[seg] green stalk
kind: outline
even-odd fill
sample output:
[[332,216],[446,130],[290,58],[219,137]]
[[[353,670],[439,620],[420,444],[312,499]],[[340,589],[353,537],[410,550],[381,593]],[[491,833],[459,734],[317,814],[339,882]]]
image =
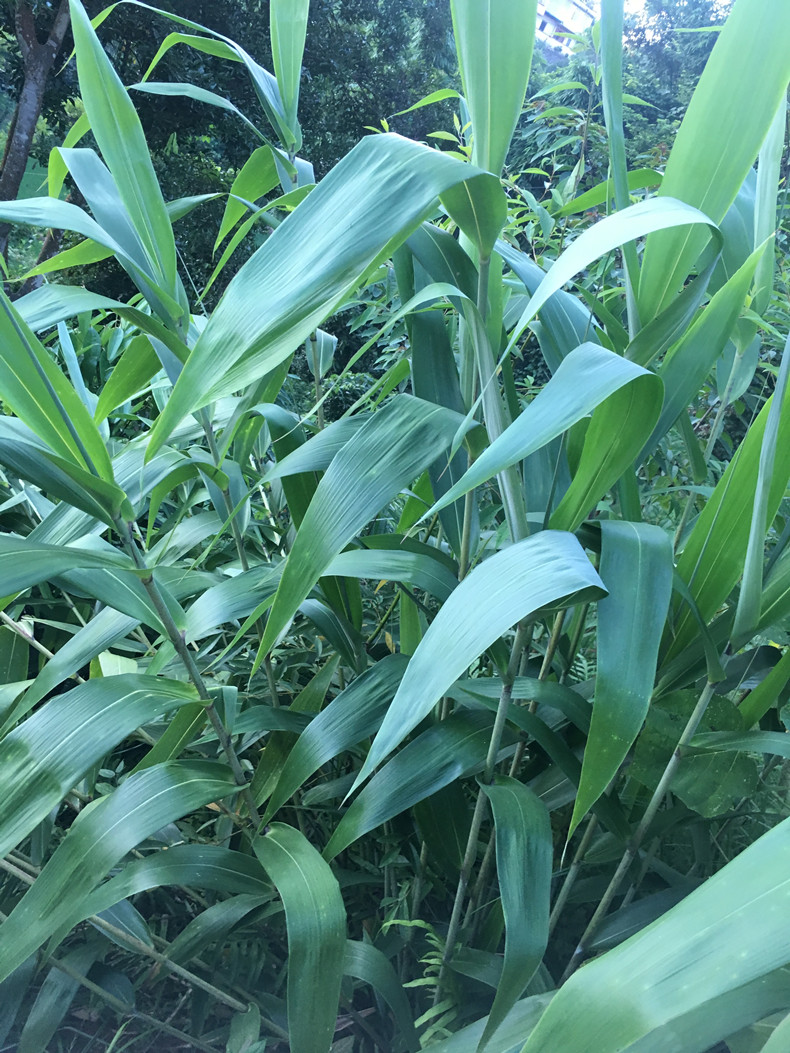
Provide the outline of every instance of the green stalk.
[[[462,909],[471,873],[476,859],[479,835],[487,810],[487,797],[479,789],[459,878],[443,956],[434,997],[434,1006],[440,1001],[448,967],[460,929]],[[497,758],[506,721],[507,711],[511,700],[513,683],[518,670],[521,654],[531,631],[531,626],[520,623],[517,628],[509,663],[505,676],[488,749],[482,780],[486,785],[492,782]]]
[[135,540],[130,524],[117,519],[115,525],[127,551],[140,571],[146,572],[141,580],[171,643],[182,662],[197,692],[227,760],[253,823],[259,825],[260,817],[247,781],[230,737],[221,720],[192,654],[186,644],[184,637],[177,627]]
[[630,840],[622,859],[580,941],[563,975],[561,982],[569,978],[581,964],[589,946],[608,910],[639,850],[640,846],[654,819],[674,779],[681,760],[682,750],[690,741],[696,731],[714,692],[715,684],[708,681],[693,712],[682,733],[676,747],[652,796],[638,827]]

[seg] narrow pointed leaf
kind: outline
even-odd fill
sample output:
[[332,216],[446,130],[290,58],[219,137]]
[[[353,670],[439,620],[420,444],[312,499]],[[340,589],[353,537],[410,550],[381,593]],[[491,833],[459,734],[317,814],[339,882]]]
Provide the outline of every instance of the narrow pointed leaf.
[[99,760],[127,735],[142,724],[195,699],[195,690],[181,683],[148,676],[123,675],[90,681],[52,699],[4,738],[0,744],[0,763],[3,767],[0,794],[4,803],[4,815],[0,828],[0,849],[4,855],[19,843],[50,810],[57,805],[88,768]]
[[719,243],[721,237],[714,223],[703,213],[679,200],[664,196],[630,206],[607,217],[585,231],[566,249],[552,266],[526,306],[511,336],[509,347],[513,347],[527,326],[551,297],[595,260],[627,243],[653,232],[676,227],[683,228],[705,225]]
[[0,293],[0,395],[17,416],[57,455],[83,469],[89,469],[112,483],[112,470],[108,453],[97,428],[79,397],[38,339],[18,315],[4,293]]
[[102,48],[79,0],[71,0],[72,22],[81,92],[90,125],[106,163],[112,174],[158,284],[177,301],[180,282],[177,276],[175,244],[171,225],[159,185],[156,179],[141,125],[130,99]]
[[553,377],[519,416],[477,459],[457,484],[453,487],[426,513],[427,517],[494,476],[505,468],[522,460],[561,434],[592,411],[616,391],[642,377],[651,377],[647,371],[596,344],[584,343],[565,357]]
[[230,770],[212,762],[170,762],[129,777],[117,790],[80,814],[36,881],[0,928],[0,979],[6,976],[57,931],[63,935],[87,916],[86,907],[91,892],[111,867],[142,840],[167,824],[212,801],[226,797],[236,788]]
[[265,835],[254,840],[254,851],[282,897],[288,932],[288,1024],[291,1050],[295,1053],[326,1053],[330,1046],[335,1028],[346,947],[346,916],[339,885],[329,866],[299,832],[291,827],[278,823],[271,826]]
[[375,732],[388,705],[394,695],[407,664],[404,656],[396,654],[386,657],[357,678],[320,713],[311,722],[301,734],[289,754],[267,808],[266,817],[274,815],[321,766]]
[[[475,568],[454,591],[432,623],[416,651],[355,784],[359,785],[428,713],[444,693],[482,652],[518,621],[541,609],[562,607],[605,595],[605,589],[574,536],[547,530],[505,549]],[[485,618],[470,617],[470,612],[485,610]]]
[[[675,197],[701,210],[716,223],[720,222],[733,202],[757,156],[790,81],[790,10],[782,0],[738,0],[718,37],[673,145],[658,198]],[[641,322],[648,323],[671,301],[687,276],[707,238],[699,228],[688,228],[653,234],[646,243],[639,293]],[[744,92],[749,92],[749,108],[741,105]]]
[[[433,726],[409,743],[377,772],[348,808],[327,845],[323,855],[330,860],[359,838],[455,781],[483,770],[494,721],[494,714],[479,711],[453,715]],[[513,736],[506,731],[504,743],[513,742]]]
[[316,490],[288,557],[256,660],[256,667],[284,631],[312,587],[327,569],[332,559],[383,506],[427,468],[450,443],[459,423],[459,416],[451,411],[401,394],[372,417],[335,457]]
[[454,0],[451,5],[455,37],[464,95],[472,121],[473,163],[497,175],[501,173],[513,133],[522,109],[529,78],[537,15],[537,2],[531,0]]
[[309,5],[309,0],[270,0],[270,29],[273,63],[284,111],[285,121],[292,135],[295,150],[300,149],[301,141],[297,116],[302,62],[305,42]]
[[602,553],[599,571],[609,593],[598,605],[597,675],[592,718],[583,760],[582,774],[568,837],[614,777],[636,738],[646,715],[653,689],[658,651],[672,591],[673,561],[671,538],[659,527],[641,523],[601,521]]
[[482,1052],[514,1006],[543,959],[549,937],[549,905],[553,851],[551,825],[547,808],[527,786],[508,776],[498,775],[491,785],[480,784],[491,805],[495,825],[497,874],[505,924],[505,944],[503,968],[494,1002],[477,1050]]
[[361,980],[371,986],[389,1006],[395,1019],[396,1031],[399,1039],[404,1042],[409,1053],[416,1053],[420,1048],[419,1038],[415,1029],[408,998],[394,969],[385,955],[377,948],[370,943],[348,940],[346,944],[344,963],[344,974]]

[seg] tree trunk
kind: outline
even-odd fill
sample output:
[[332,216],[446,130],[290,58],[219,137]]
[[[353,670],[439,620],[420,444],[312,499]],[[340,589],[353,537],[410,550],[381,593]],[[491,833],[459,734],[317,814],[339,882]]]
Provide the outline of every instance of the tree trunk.
[[[32,146],[36,126],[41,110],[47,80],[64,39],[69,23],[68,0],[61,0],[47,37],[43,43],[39,41],[30,0],[18,0],[15,15],[16,33],[24,64],[24,82],[10,129],[0,172],[0,200],[14,200],[18,195]],[[6,257],[10,227],[0,223],[0,253]]]

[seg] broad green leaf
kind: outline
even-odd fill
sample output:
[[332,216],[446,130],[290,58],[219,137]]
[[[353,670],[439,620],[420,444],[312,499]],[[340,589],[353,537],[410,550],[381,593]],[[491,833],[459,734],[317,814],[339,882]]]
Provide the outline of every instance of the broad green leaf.
[[527,407],[499,437],[481,454],[464,475],[426,514],[426,518],[475,487],[487,481],[503,469],[524,459],[561,434],[592,411],[620,388],[645,378],[650,386],[656,383],[651,374],[597,344],[584,343],[565,357],[554,375]]
[[[126,616],[113,609],[102,610],[71,637],[46,664],[10,715],[18,720],[65,680],[101,653],[127,636],[139,623],[137,619]],[[0,729],[0,734],[9,728],[9,723],[5,722]]]
[[271,895],[272,890],[258,861],[249,855],[218,846],[193,843],[177,845],[129,862],[120,873],[97,887],[86,899],[83,908],[87,916],[102,913],[121,901],[150,889],[171,885],[181,885],[224,893],[261,897]]
[[481,258],[489,258],[507,218],[507,200],[502,186],[496,181],[482,175],[451,187],[442,194],[441,200],[450,215],[464,232],[471,238]]
[[140,309],[76,286],[49,284],[41,287],[15,301],[14,307],[32,330],[39,332],[76,315],[89,311],[110,310],[137,326],[141,331],[157,338],[173,353],[178,361],[184,360],[189,352],[185,344],[156,318]]
[[[675,197],[701,210],[717,224],[723,219],[761,148],[790,80],[790,11],[782,0],[737,0],[718,38],[689,105],[668,160],[658,199]],[[707,238],[700,229],[688,228],[652,234],[646,243],[639,293],[639,308],[643,323],[649,322],[671,301],[686,278]],[[749,107],[742,106],[743,95],[748,92]]]
[[33,885],[0,927],[0,979],[6,976],[57,931],[62,936],[87,916],[86,907],[91,892],[111,867],[140,842],[165,825],[210,802],[230,795],[237,788],[229,770],[214,762],[170,762],[129,777],[118,789],[81,813]]
[[[615,186],[613,178],[601,183],[570,201],[552,214],[558,217],[577,214],[593,209],[614,197]],[[660,186],[663,177],[661,172],[647,168],[643,168],[627,172],[627,186],[630,191]]]
[[[545,531],[501,551],[477,566],[458,586],[435,617],[411,661],[396,695],[355,784],[359,785],[428,713],[450,686],[482,652],[518,621],[529,618],[540,610],[565,607],[604,595],[606,590],[573,535],[550,531]],[[470,617],[470,611],[486,611],[485,618]]]
[[790,336],[786,342],[761,445],[758,474],[747,547],[744,560],[743,573],[733,629],[733,639],[737,641],[745,640],[754,634],[759,623],[763,589],[763,567],[766,536],[773,517],[769,512],[781,417],[790,374]]
[[108,483],[114,482],[109,455],[97,428],[79,397],[38,339],[19,316],[4,293],[0,293],[0,395],[9,408],[63,461],[93,473]]
[[64,503],[58,507],[86,514],[92,524],[98,520],[112,526],[115,516],[130,507],[125,503],[123,492],[113,483],[107,482],[81,468],[72,461],[55,455],[22,421],[12,417],[0,417],[0,462],[17,476],[32,483],[50,497],[57,497]]
[[568,1053],[613,1053],[627,1048],[658,1029],[767,974],[787,963],[790,937],[790,914],[784,909],[790,887],[790,820],[785,821],[755,842],[678,905],[646,929],[576,972],[561,988],[523,1048],[523,1053],[541,1053],[552,1048]]
[[700,211],[675,198],[663,197],[632,205],[599,221],[576,238],[551,267],[526,306],[510,338],[509,349],[513,347],[527,326],[551,297],[594,261],[621,246],[653,232],[673,228],[695,228],[701,224],[707,226],[718,242],[722,239],[713,221]]
[[346,943],[346,916],[339,885],[329,866],[299,832],[291,827],[278,823],[272,825],[264,836],[254,838],[253,849],[281,896],[285,910],[288,938],[288,1024],[291,1050],[295,1053],[325,1053],[331,1044],[336,1022]]
[[273,189],[279,181],[273,154],[270,146],[264,146],[256,149],[241,168],[232,185],[214,246],[214,253],[239,220],[248,213],[248,203],[253,203]]
[[223,940],[230,930],[253,911],[272,900],[273,896],[270,890],[265,894],[238,894],[215,903],[199,914],[182,930],[168,948],[168,958],[183,965],[201,954],[203,950],[213,942]]
[[648,373],[625,387],[621,387],[606,399],[594,412],[584,435],[581,453],[569,487],[549,521],[551,528],[562,530],[575,530],[599,500],[637,460],[640,452],[659,415],[663,392],[662,381],[653,374]]
[[702,385],[731,337],[739,315],[742,309],[760,259],[766,248],[762,245],[715,294],[701,316],[667,355],[657,372],[664,382],[664,402],[659,419],[645,446],[645,451],[651,451],[696,397]]
[[406,659],[400,655],[389,655],[359,676],[310,722],[290,751],[268,805],[265,818],[275,814],[321,766],[372,734],[378,727],[386,707],[394,695],[406,666]]
[[499,176],[503,167],[510,142],[523,106],[530,73],[538,4],[533,0],[519,0],[515,4],[510,0],[452,0],[451,6],[454,32],[464,95],[472,122],[472,163]]
[[581,779],[568,836],[613,779],[636,738],[646,715],[653,689],[658,651],[672,590],[673,556],[671,539],[661,528],[643,523],[601,521],[602,550],[599,571],[609,594],[598,603],[597,672],[590,731],[584,753]]
[[4,596],[20,592],[63,573],[79,568],[107,569],[134,572],[134,566],[128,557],[107,547],[108,551],[77,547],[63,547],[42,544],[11,534],[0,534],[0,595]]
[[106,419],[115,409],[143,391],[162,366],[148,336],[140,335],[132,339],[113,369],[99,396],[94,415],[94,419],[99,423]]
[[[185,415],[262,377],[287,358],[334,309],[374,265],[387,257],[431,212],[439,195],[455,184],[479,175],[479,171],[454,159],[394,135],[365,137],[318,185],[234,277],[202,333],[151,436],[152,454]],[[280,293],[260,299],[259,289],[280,289]]]
[[52,273],[74,267],[82,267],[107,259],[114,254],[110,247],[99,244],[91,239],[86,239],[76,245],[57,253],[42,263],[28,270],[22,277],[26,280],[34,276]]
[[0,741],[1,786],[5,815],[0,830],[0,849],[5,854],[19,843],[48,812],[57,805],[82,774],[140,725],[195,699],[195,690],[180,682],[147,676],[124,675],[90,681],[52,699]]
[[420,1049],[419,1037],[416,1032],[408,999],[395,971],[385,955],[370,943],[348,940],[345,945],[344,974],[359,979],[373,987],[391,1009],[395,1020],[397,1039],[405,1044],[407,1050],[414,1053]]
[[255,125],[230,101],[214,92],[189,83],[168,81],[162,82],[147,81],[130,86],[134,90],[167,97],[184,97],[223,109],[236,115],[249,127],[252,132],[262,138]]
[[549,905],[553,855],[551,825],[546,807],[527,786],[508,776],[497,775],[491,785],[480,784],[491,805],[495,827],[497,875],[505,923],[505,944],[503,968],[496,996],[477,1050],[483,1050],[514,1006],[542,961],[549,938]]
[[319,484],[298,531],[287,560],[255,663],[255,668],[285,630],[312,587],[326,571],[332,559],[382,507],[412,481],[448,447],[459,424],[459,416],[452,411],[400,394],[372,417],[335,457]]
[[[486,712],[452,714],[445,720],[432,726],[411,742],[377,772],[348,808],[324,850],[324,855],[329,861],[362,836],[458,779],[471,775],[483,769],[494,720],[494,715]],[[506,731],[505,742],[512,741],[512,735]]]
[[[763,440],[773,400],[772,396],[752,425],[694,525],[677,564],[678,573],[688,585],[703,619],[709,620],[728,596],[742,574],[750,534]],[[785,391],[783,395],[775,445],[776,455],[766,503],[766,523],[772,523],[790,478],[790,399]],[[696,633],[693,616],[681,610],[674,626],[673,635],[665,661],[677,655]]]
[[157,283],[185,309],[186,304],[177,274],[175,245],[171,225],[154,171],[140,122],[129,97],[101,47],[80,0],[71,0],[72,24],[82,98],[91,128],[145,252],[146,258]]
[[291,141],[294,150],[298,151],[301,145],[301,136],[297,117],[301,71],[308,17],[309,0],[270,0],[270,30],[273,63],[285,117],[285,122],[291,134]]

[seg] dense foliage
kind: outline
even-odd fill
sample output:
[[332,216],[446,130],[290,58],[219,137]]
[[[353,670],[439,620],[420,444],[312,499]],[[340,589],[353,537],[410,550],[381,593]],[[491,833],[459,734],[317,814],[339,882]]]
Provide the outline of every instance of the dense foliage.
[[[0,293],[0,681],[0,1040],[13,1050],[190,1049],[308,1053],[431,1050],[435,1053],[605,1053],[670,1050],[779,1053],[788,1043],[790,821],[787,806],[790,414],[783,162],[790,60],[790,14],[782,0],[738,0],[707,51],[681,124],[650,162],[627,152],[628,73],[622,0],[603,0],[601,23],[579,45],[573,82],[546,81],[525,108],[536,17],[535,0],[451,0],[462,97],[444,84],[415,114],[439,124],[438,149],[387,131],[370,133],[318,178],[304,108],[312,17],[306,0],[272,0],[265,47],[191,20],[122,2],[95,29],[79,0],[70,3],[82,117],[48,161],[49,196],[0,202],[0,222],[71,231],[75,239],[34,270],[60,278],[12,300]],[[254,150],[233,165],[232,185],[162,193],[182,133],[170,131],[153,161],[138,112],[176,95],[249,133]],[[168,27],[132,93],[114,18]],[[449,14],[440,4],[400,7],[417,53]],[[206,60],[245,78],[243,107],[211,81]],[[79,285],[82,269],[113,260],[124,282]],[[198,242],[185,269],[176,238],[187,221]],[[372,6],[335,5],[365,27]],[[177,53],[188,74],[155,80]],[[388,60],[371,49],[371,76]]]

